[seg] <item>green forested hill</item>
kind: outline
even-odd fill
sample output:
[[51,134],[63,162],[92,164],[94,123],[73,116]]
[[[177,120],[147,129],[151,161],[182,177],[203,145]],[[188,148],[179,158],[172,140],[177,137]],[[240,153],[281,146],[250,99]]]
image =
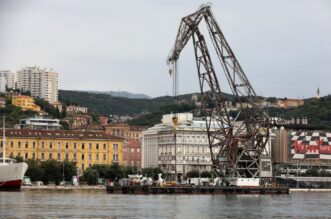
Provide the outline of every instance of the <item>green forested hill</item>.
[[[121,97],[116,97],[106,94],[98,94],[85,92],[60,90],[59,93],[59,100],[67,104],[71,104],[75,103],[79,105],[87,107],[97,114],[102,114],[106,115],[113,114],[125,115],[132,114],[138,114],[145,113],[145,114],[131,121],[130,124],[145,125],[149,126],[159,122],[163,114],[172,112],[173,97],[167,96],[159,97],[151,99],[132,99]],[[314,125],[323,126],[330,130],[331,130],[331,96],[329,95],[318,99],[313,98],[311,99],[306,99],[304,105],[296,108],[285,109],[281,108],[268,108],[267,111],[271,117],[283,117],[287,119],[302,117],[307,117],[310,124]],[[179,112],[192,111],[194,108],[191,103],[191,98],[192,94],[186,94],[178,97],[179,100],[184,100],[177,110]],[[232,100],[232,96],[225,93],[227,100]]]
[[[116,97],[106,94],[100,94],[76,91],[59,90],[59,100],[66,104],[76,104],[87,107],[94,112],[105,115],[114,114],[123,115],[144,113],[156,111],[163,106],[171,105],[173,100],[172,97],[168,96],[160,97],[152,99],[131,99],[123,97]],[[184,95],[178,98],[182,99],[186,99],[190,101],[191,95]]]
[[322,126],[323,126],[329,130],[331,130],[331,95],[326,96],[322,97],[319,99],[313,98],[305,100],[305,104],[302,106],[295,108],[284,109],[276,108],[269,108],[268,111],[269,116],[274,117],[283,117],[286,119],[296,118],[301,117],[307,117],[308,119],[308,123],[313,125]]

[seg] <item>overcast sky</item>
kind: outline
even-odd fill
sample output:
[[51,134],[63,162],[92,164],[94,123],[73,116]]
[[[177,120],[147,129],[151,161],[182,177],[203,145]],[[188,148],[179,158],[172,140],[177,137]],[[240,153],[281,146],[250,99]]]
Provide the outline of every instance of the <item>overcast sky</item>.
[[[146,94],[153,97],[172,94],[172,81],[168,73],[166,58],[173,45],[181,18],[195,11],[204,2],[192,0],[152,0],[148,1],[128,0],[115,1],[109,0],[56,0],[52,1],[40,0],[0,0],[0,69],[16,71],[25,65],[52,68],[59,73],[59,89],[74,90],[126,91]],[[256,0],[214,0],[212,8],[215,16],[226,38],[257,93],[264,96],[307,98],[315,95],[318,85],[323,96],[331,93],[331,1],[325,0],[280,0],[274,1]],[[179,94],[199,91],[194,55],[191,40],[182,53],[179,63]],[[225,83],[219,75],[221,87],[228,92]]]

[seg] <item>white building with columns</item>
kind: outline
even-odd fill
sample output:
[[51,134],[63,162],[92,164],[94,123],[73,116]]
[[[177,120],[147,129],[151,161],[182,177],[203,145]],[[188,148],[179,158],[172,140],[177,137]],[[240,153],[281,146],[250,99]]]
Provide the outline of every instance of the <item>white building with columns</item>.
[[[177,113],[178,123],[176,134],[176,142],[175,139],[172,122],[173,114],[164,115],[162,119],[162,123],[152,127],[143,132],[142,141],[142,168],[151,167],[158,167],[165,173],[172,174],[176,173],[175,169],[176,167],[178,177],[185,176],[187,172],[194,170],[201,171],[211,171],[212,164],[209,145],[206,128],[206,124],[204,118],[193,117],[193,113]],[[272,177],[271,151],[270,149],[271,145],[269,141],[261,158],[261,177]],[[218,129],[219,127],[216,121],[211,124],[211,129]],[[218,152],[218,148],[213,148],[214,155]],[[242,123],[240,122],[236,122],[236,126]]]
[[[154,126],[143,132],[142,143],[142,167],[159,167],[164,173],[174,174],[176,167],[178,176],[185,176],[187,172],[194,170],[203,171],[211,171],[211,159],[205,121],[201,118],[194,118],[192,113],[177,113],[178,123],[176,134],[176,143],[174,134],[172,120],[173,114],[163,115],[162,123]],[[216,127],[217,123],[215,122],[212,127]]]

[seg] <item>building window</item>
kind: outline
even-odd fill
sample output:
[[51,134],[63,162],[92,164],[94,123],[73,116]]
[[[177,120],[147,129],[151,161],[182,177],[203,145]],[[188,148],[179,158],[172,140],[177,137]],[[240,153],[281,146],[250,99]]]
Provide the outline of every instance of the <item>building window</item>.
[[57,160],[61,160],[61,154],[59,153],[57,153]]
[[74,143],[74,149],[76,149],[76,143]]
[[82,170],[84,170],[84,164],[80,165],[82,166]]
[[35,153],[32,153],[32,159],[35,159]]
[[99,144],[97,142],[96,146],[96,150],[99,150]]
[[[118,154],[114,154],[113,157],[113,162],[118,162]],[[131,160],[131,162],[132,162],[132,161]]]
[[103,159],[105,162],[106,158],[106,154],[103,154]]
[[49,148],[52,149],[52,142],[49,143]]
[[134,151],[134,149],[132,147],[131,150],[132,154]]
[[106,150],[106,144],[103,144],[103,150]]
[[21,143],[22,142],[18,141],[18,148],[21,148]]
[[82,149],[83,151],[85,146],[83,142],[82,144]]
[[65,155],[65,159],[68,160],[69,160],[69,156],[67,152]]
[[52,159],[52,153],[49,154],[49,159]]
[[92,159],[92,155],[90,153],[88,157],[89,161],[93,160]]
[[21,153],[19,152],[17,155],[17,157],[21,157]]
[[76,160],[76,154],[74,152],[73,159]]
[[134,166],[134,161],[131,161],[131,166]]
[[99,156],[100,155],[96,154],[96,160],[99,160]]
[[139,147],[137,150],[138,154],[140,151]]
[[84,154],[82,154],[81,159],[84,160]]
[[58,150],[62,149],[61,148],[61,144],[62,143],[58,142]]
[[35,148],[35,144],[37,143],[33,142],[32,141],[33,147],[34,150]]
[[118,144],[113,144],[113,149],[114,151],[118,151]]
[[68,149],[69,145],[70,144],[66,143],[66,149]]
[[13,141],[10,142],[10,147],[13,148]]
[[44,160],[45,158],[44,153],[41,153],[41,160]]
[[44,142],[42,142],[42,149],[44,149]]
[[25,143],[25,148],[28,148],[28,142]]
[[28,153],[25,153],[25,159],[28,159]]
[[89,150],[92,150],[92,143],[89,143]]

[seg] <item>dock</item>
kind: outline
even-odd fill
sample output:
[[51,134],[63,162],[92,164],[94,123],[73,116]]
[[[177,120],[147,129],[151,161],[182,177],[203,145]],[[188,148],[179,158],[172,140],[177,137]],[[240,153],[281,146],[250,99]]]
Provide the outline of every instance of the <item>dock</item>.
[[269,195],[278,194],[289,194],[289,188],[287,187],[227,187],[203,186],[106,186],[107,193],[114,194],[174,194],[220,194],[227,195],[234,194],[232,195],[247,194],[271,194]]

